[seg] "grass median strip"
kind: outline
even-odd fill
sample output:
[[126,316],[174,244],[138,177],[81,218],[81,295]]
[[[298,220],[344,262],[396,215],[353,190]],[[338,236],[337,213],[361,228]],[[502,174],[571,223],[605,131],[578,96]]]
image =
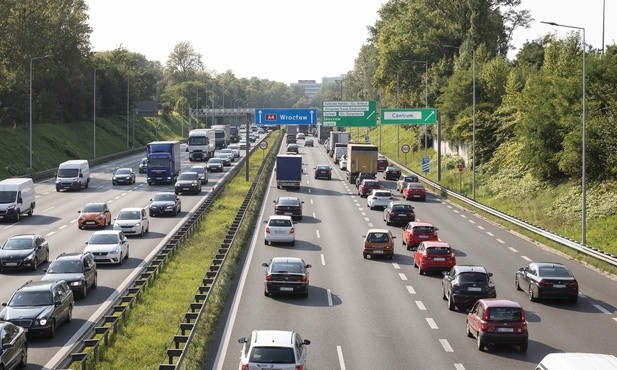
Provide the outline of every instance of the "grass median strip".
[[[249,173],[250,182],[245,180],[245,168],[241,169],[206,213],[197,232],[181,246],[178,252],[174,255],[150,288],[145,291],[137,305],[128,312],[126,323],[111,340],[109,345],[103,350],[96,368],[101,369],[157,369],[159,364],[166,357],[166,351],[199,287],[206,271],[211,264],[232,222],[248,191],[261,163],[262,151],[258,150],[250,156]],[[190,363],[197,367],[209,342],[209,332],[213,331],[220,311],[224,305],[228,292],[228,283],[233,277],[236,261],[242,253],[242,248],[252,233],[252,221],[258,212],[264,190],[258,192],[256,188],[255,198],[249,207],[248,219],[240,229],[227,261],[213,290],[206,307],[206,316],[200,323],[199,333],[195,337],[197,348],[192,352]],[[275,140],[280,140],[276,134],[268,137],[269,148],[276,150]]]

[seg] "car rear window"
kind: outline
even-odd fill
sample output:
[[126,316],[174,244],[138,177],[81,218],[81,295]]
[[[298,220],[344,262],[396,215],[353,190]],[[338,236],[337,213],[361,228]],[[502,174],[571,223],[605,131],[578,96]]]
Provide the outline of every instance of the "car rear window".
[[289,227],[293,226],[292,225],[292,223],[290,220],[282,219],[271,219],[269,223],[270,226]]
[[281,205],[299,205],[299,200],[295,199],[279,199],[278,204]]
[[272,264],[272,268],[271,269],[272,273],[301,273],[303,272],[303,268],[302,264],[298,263],[286,262],[277,262]]
[[408,205],[394,205],[392,208],[393,211],[402,212],[410,212],[413,210],[412,206]]
[[386,192],[376,192],[375,191],[374,196],[383,197],[390,197],[393,195],[389,192],[385,191]]
[[489,317],[489,321],[510,322],[514,322],[521,321],[522,317],[521,309],[513,307],[492,307],[488,309]]
[[434,231],[434,227],[430,226],[417,226],[413,227],[413,232],[416,233],[433,233]]
[[369,233],[367,237],[367,241],[370,243],[384,243],[389,241],[388,234],[384,233]]
[[452,252],[451,248],[447,247],[430,247],[426,249],[426,253],[428,254],[435,255],[447,255],[451,253],[453,253]]
[[458,278],[461,283],[487,283],[488,281],[488,277],[486,274],[477,272],[465,272],[467,273],[463,273],[459,274]]
[[293,348],[277,347],[254,347],[251,352],[249,359],[249,362],[254,363],[291,364],[295,364],[295,359],[294,355]]
[[380,183],[376,181],[365,182],[365,186],[369,188],[378,188],[380,187]]
[[570,277],[572,276],[570,272],[565,267],[561,266],[552,266],[548,267],[540,267],[539,271],[539,275],[543,277]]

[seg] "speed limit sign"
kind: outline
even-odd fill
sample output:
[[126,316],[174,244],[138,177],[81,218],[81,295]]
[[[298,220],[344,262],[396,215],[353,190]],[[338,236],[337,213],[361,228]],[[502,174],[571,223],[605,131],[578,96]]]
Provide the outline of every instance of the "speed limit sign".
[[404,153],[408,153],[410,150],[410,146],[407,144],[405,144],[401,146],[401,151]]
[[263,150],[265,150],[268,146],[268,142],[266,141],[262,141],[259,143],[259,147]]

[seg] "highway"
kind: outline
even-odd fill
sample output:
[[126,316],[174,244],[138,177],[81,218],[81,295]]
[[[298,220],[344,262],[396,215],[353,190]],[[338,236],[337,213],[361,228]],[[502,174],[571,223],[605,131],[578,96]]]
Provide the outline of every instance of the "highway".
[[[527,353],[521,353],[513,346],[497,346],[486,352],[478,351],[475,340],[467,337],[465,331],[465,311],[448,311],[442,296],[440,273],[421,277],[413,266],[410,252],[401,245],[401,227],[388,226],[397,238],[394,259],[363,259],[361,247],[365,230],[385,227],[381,211],[368,209],[365,198],[358,197],[355,186],[345,181],[345,174],[335,166],[332,180],[314,180],[313,169],[317,164],[333,163],[322,146],[301,147],[305,174],[299,191],[278,190],[272,178],[264,205],[262,218],[258,221],[234,299],[219,343],[204,369],[237,369],[241,346],[237,340],[258,329],[294,330],[311,342],[307,356],[309,369],[514,369],[533,368],[548,353],[562,351],[592,352],[617,354],[614,338],[617,334],[617,293],[615,277],[609,276],[543,247],[538,244],[430,194],[425,202],[412,202],[418,220],[429,221],[439,228],[440,239],[449,242],[455,250],[458,264],[481,264],[492,272],[498,298],[516,300],[525,308],[530,340]],[[532,261],[551,261],[568,264],[581,285],[579,301],[574,305],[564,301],[530,302],[525,293],[514,289],[515,272]],[[263,293],[264,268],[260,265],[277,256],[301,257],[311,266],[309,298],[281,297],[265,297]],[[296,223],[296,246],[284,245],[265,246],[263,238],[264,220],[273,213],[273,200],[286,195],[297,196],[304,201],[304,218]],[[400,200],[393,181],[384,181],[382,172],[378,177]]]
[[[78,212],[86,202],[107,202],[114,218],[119,210],[126,207],[147,207],[153,195],[160,191],[173,191],[173,185],[146,185],[146,174],[138,174],[137,166],[144,154],[139,154],[113,161],[100,166],[91,168],[91,180],[89,188],[74,192],[56,192],[54,179],[35,184],[36,195],[36,206],[33,217],[22,217],[18,223],[0,223],[0,238],[2,242],[12,235],[27,233],[41,234],[48,240],[50,252],[50,260],[54,260],[61,253],[83,251],[86,242],[95,229],[79,230],[77,226]],[[130,258],[120,266],[97,265],[99,287],[90,291],[85,299],[76,298],[72,321],[61,325],[53,339],[47,338],[28,337],[28,369],[53,368],[67,353],[70,346],[107,310],[114,299],[128,284],[146,262],[155,255],[157,250],[164,245],[164,241],[194,209],[198,203],[220,179],[228,173],[230,167],[226,167],[223,173],[209,173],[209,183],[202,186],[202,192],[199,196],[193,195],[181,195],[182,211],[177,217],[150,217],[150,231],[143,237],[129,236]],[[36,272],[24,271],[8,271],[0,272],[0,302],[7,302],[15,290],[29,280],[39,280],[48,264],[42,264]],[[114,171],[120,167],[132,167],[138,176],[134,185],[120,185],[112,186],[111,178]],[[183,171],[194,165],[206,162],[189,162],[183,144],[181,155]]]

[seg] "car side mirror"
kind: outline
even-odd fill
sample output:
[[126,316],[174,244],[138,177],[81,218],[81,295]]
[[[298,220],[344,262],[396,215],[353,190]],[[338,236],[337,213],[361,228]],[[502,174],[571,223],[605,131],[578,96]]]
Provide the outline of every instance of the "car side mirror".
[[3,302],[2,305],[3,306],[7,306],[7,302]]
[[89,242],[87,241],[83,242],[87,245]]
[[305,345],[309,345],[312,343],[308,340],[303,340],[302,344]]
[[275,200],[272,202],[275,204],[278,202]]
[[396,239],[397,237],[396,236],[392,236],[392,239]]
[[268,267],[269,266],[268,263],[262,263],[261,266],[264,267]]
[[54,301],[55,306],[58,306],[62,304],[62,301],[59,299],[58,299]]
[[306,267],[304,268],[310,268],[313,266],[309,264],[308,264],[304,266]]
[[442,274],[444,277],[448,275],[449,272],[447,271],[442,271]]
[[245,339],[244,337],[237,340],[239,341],[237,342],[242,343],[247,343],[246,337]]
[[519,271],[522,271],[520,272],[525,271],[525,268],[519,268],[518,272]]
[[492,277],[493,275],[492,271],[491,273],[490,271],[488,274],[489,277]]

